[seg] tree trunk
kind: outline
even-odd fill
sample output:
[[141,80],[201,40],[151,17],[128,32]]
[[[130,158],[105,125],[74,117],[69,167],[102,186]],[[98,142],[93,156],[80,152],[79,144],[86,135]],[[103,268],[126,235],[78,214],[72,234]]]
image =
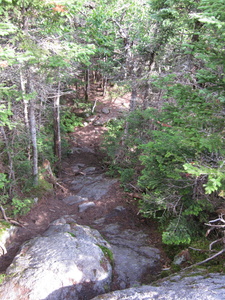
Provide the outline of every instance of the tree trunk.
[[[32,147],[32,152],[33,172],[33,180],[34,185],[37,185],[38,183],[38,156],[37,137],[36,122],[35,113],[35,109],[36,99],[34,98],[35,96],[29,100],[29,115],[28,113],[29,119],[29,123],[30,135]],[[33,88],[31,80],[31,76],[30,71],[28,71],[27,84],[27,93],[31,93],[34,92],[34,88]]]
[[[26,132],[28,136],[30,131],[29,124],[28,105],[29,101],[27,100],[25,96],[26,94],[26,83],[24,77],[24,75],[22,69],[20,69],[20,84],[22,93],[23,103],[24,117],[24,121],[26,129]],[[29,162],[31,160],[31,156],[30,141],[28,143],[28,147],[27,151],[28,155],[28,158]]]
[[135,84],[132,88],[130,103],[130,107],[129,108],[130,112],[134,111],[136,109],[137,95],[137,89]]
[[35,109],[35,100],[34,98],[30,100],[29,112],[30,134],[32,146],[32,152],[33,158],[32,156],[33,164],[33,173],[34,185],[37,185],[38,183],[38,157],[37,138],[36,126]]
[[57,158],[59,165],[60,168],[61,160],[61,141],[60,122],[60,81],[58,84],[58,90],[57,94],[54,98],[53,118],[54,122],[54,153]]
[[103,96],[103,98],[106,94],[107,84],[107,77],[103,76],[102,82]]
[[85,72],[85,99],[88,103],[89,98],[90,88],[90,72],[88,68]]

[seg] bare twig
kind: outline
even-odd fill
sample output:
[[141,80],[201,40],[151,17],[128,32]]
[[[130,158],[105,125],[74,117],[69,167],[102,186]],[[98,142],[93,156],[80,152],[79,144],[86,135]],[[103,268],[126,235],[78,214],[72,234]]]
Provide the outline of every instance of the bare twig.
[[202,252],[206,252],[207,251],[208,253],[208,250],[196,249],[198,248],[191,247],[187,247],[190,249],[196,251]]
[[221,239],[218,239],[210,243],[209,248],[211,252],[212,250],[212,246],[215,244],[224,240],[224,238],[219,238]]
[[92,108],[92,111],[91,111],[93,115],[97,102],[97,99],[96,99]]
[[6,214],[4,209],[1,204],[0,208],[4,219],[8,222],[9,222],[9,220],[6,215]]
[[196,266],[203,264],[212,260],[218,256],[225,252],[225,249],[222,249],[222,250],[218,252],[212,256],[202,261],[197,263],[185,268],[185,269],[189,269]]
[[0,207],[4,220],[9,223],[17,226],[24,227],[25,228],[22,224],[12,219],[7,217],[4,209],[1,205]]

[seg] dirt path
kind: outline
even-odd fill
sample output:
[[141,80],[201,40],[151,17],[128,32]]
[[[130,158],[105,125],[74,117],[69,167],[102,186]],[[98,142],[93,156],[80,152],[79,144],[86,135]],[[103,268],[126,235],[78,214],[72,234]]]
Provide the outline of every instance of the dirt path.
[[[99,145],[102,139],[102,136],[106,129],[103,125],[109,119],[117,117],[128,109],[129,96],[112,100],[101,99],[103,97],[97,97],[98,101],[95,109],[96,117],[93,121],[88,123],[85,127],[76,128],[75,132],[71,134],[71,148],[73,153],[62,162],[62,174],[60,179],[67,189],[67,193],[62,193],[59,189],[56,194],[51,193],[47,195],[25,216],[20,219],[24,224],[24,227],[18,228],[17,232],[11,239],[12,241],[7,253],[0,258],[0,272],[4,272],[12,261],[20,246],[23,242],[44,232],[52,221],[64,215],[76,215],[76,220],[78,224],[85,225],[90,225],[96,229],[101,230],[102,225],[95,221],[107,216],[103,225],[118,223],[122,228],[142,231],[148,234],[149,238],[149,244],[152,246],[162,250],[161,238],[157,230],[157,226],[154,222],[145,220],[138,215],[138,210],[135,202],[131,195],[125,193],[118,182],[113,185],[105,197],[104,202],[100,201],[96,201],[95,206],[79,214],[79,203],[72,205],[67,204],[62,200],[74,194],[70,187],[71,180],[76,180],[76,171],[73,167],[77,165],[88,167],[95,167],[95,170],[98,174],[106,172],[102,167],[103,155],[99,150]],[[112,213],[116,207],[124,207],[123,213]],[[86,152],[76,152],[77,148],[90,149]],[[166,256],[162,255],[162,264],[167,260]]]

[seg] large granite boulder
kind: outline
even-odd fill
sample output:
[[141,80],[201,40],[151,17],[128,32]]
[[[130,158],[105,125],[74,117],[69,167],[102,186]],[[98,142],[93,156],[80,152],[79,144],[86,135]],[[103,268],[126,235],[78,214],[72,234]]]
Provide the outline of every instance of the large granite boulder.
[[35,238],[23,244],[19,252],[7,270],[7,274],[5,282],[0,287],[0,299],[9,300],[39,300],[90,299],[95,296],[108,291],[110,287],[112,274],[112,269],[106,254],[110,246],[101,236],[98,231],[76,224],[74,219],[70,216],[66,216],[52,223],[47,231],[41,236]]
[[113,292],[93,298],[93,300],[121,300],[119,299],[128,300],[218,300],[225,299],[225,275],[214,273],[216,274],[199,271],[192,272],[182,272],[181,273],[160,281],[153,285],[148,285],[140,287],[135,287],[123,290]]

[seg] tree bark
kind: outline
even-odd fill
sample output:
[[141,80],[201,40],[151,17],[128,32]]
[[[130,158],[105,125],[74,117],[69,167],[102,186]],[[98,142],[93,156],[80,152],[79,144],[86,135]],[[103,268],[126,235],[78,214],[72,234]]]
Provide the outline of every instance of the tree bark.
[[57,94],[54,98],[53,116],[54,124],[54,153],[57,158],[60,167],[61,161],[61,141],[60,122],[60,81],[58,84],[58,90]]
[[103,76],[102,82],[103,96],[104,98],[106,94],[107,84],[107,77],[105,76]]
[[132,88],[130,103],[130,109],[129,107],[130,112],[134,111],[136,109],[137,93],[137,89],[135,84]]
[[89,98],[90,88],[90,71],[88,68],[85,72],[85,99],[88,103]]
[[[32,172],[33,178],[33,184],[36,185],[38,184],[38,156],[37,137],[36,123],[35,112],[35,108],[36,100],[34,95],[29,101],[29,123],[30,135],[32,147],[32,154],[33,170],[33,174]],[[30,93],[34,92],[34,88],[33,88],[30,76],[30,71],[28,72],[27,83],[27,92]]]
[[[26,130],[27,135],[29,136],[30,129],[29,122],[29,116],[28,112],[29,102],[26,98],[25,96],[26,94],[26,82],[24,76],[23,70],[21,68],[20,70],[20,83],[22,94],[23,103],[24,119]],[[30,140],[28,143],[27,155],[28,153],[28,159],[30,162],[31,158],[31,153]]]
[[38,183],[38,157],[37,138],[36,126],[35,109],[35,99],[31,99],[30,101],[29,112],[30,130],[30,134],[32,146],[32,153],[33,169],[33,173],[34,185],[37,185]]

